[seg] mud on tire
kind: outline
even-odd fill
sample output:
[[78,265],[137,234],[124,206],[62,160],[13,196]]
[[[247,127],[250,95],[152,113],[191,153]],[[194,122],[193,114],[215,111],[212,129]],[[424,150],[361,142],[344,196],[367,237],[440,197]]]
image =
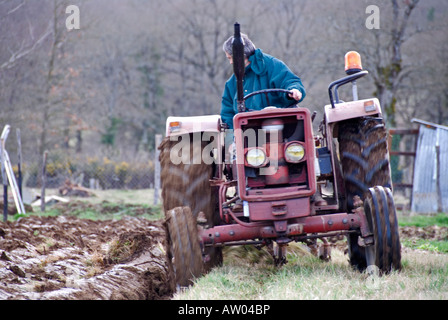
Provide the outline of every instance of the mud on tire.
[[[349,213],[353,208],[353,198],[356,194],[362,198],[364,194],[370,187],[381,186],[391,188],[391,180],[388,147],[387,144],[387,132],[382,118],[368,117],[352,119],[342,122],[339,126],[339,154],[341,161],[345,187],[347,207]],[[358,235],[352,234],[348,236],[348,242],[350,261],[352,265],[361,271],[367,268],[365,252],[364,248],[358,245]]]
[[166,212],[166,225],[168,232],[167,240],[168,246],[167,254],[170,266],[174,274],[174,278],[175,284],[182,286],[188,286],[192,284],[193,280],[201,275],[203,270],[202,254],[199,242],[196,221],[189,207],[177,207]]
[[[171,141],[169,137],[164,139],[159,147],[160,151],[159,159],[161,164],[162,197],[164,210],[166,211],[179,206],[189,206],[195,218],[201,210],[208,218],[212,218],[214,207],[214,196],[210,187],[209,179],[212,177],[213,169],[211,165],[204,164],[201,159],[202,151],[205,146],[205,142],[198,144],[191,143],[189,150],[190,155],[183,155],[181,149],[176,156],[182,157],[186,156],[186,163],[173,164],[170,158],[170,152],[177,152],[178,150],[173,151],[173,147],[175,147],[180,141]],[[180,138],[192,140],[191,136],[187,136]]]
[[[218,204],[217,188],[210,187],[210,179],[213,175],[213,165],[206,164],[201,160],[202,152],[209,142],[193,143],[193,134],[182,136],[179,139],[189,139],[190,143],[189,154],[187,155],[182,154],[182,150],[172,150],[181,140],[171,141],[169,137],[166,137],[159,146],[160,152],[161,176],[163,207],[166,215],[169,210],[178,207],[189,207],[195,222],[199,212],[203,212],[207,220],[206,225],[212,227],[219,222],[219,214],[215,214]],[[213,248],[211,247],[204,250],[204,254],[207,258],[203,268],[205,272],[222,263],[222,253],[221,248]],[[175,164],[170,160],[170,152],[177,152],[176,156],[186,156],[187,160],[186,163]]]

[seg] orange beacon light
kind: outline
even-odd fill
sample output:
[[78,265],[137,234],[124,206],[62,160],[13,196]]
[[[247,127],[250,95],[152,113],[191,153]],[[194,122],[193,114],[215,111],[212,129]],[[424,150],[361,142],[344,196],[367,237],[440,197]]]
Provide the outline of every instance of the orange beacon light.
[[346,53],[345,58],[345,73],[349,75],[362,71],[361,57],[359,53],[355,51],[350,51]]

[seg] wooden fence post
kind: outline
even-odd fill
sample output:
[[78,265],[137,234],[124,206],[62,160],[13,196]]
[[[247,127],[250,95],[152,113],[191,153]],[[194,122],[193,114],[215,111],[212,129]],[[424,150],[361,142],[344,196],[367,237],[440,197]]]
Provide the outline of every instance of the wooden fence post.
[[21,137],[20,128],[16,129],[17,142],[18,146],[17,150],[18,164],[18,187],[20,196],[23,200],[23,192],[22,179],[23,181],[22,174],[22,154]]
[[440,146],[437,140],[435,148],[436,152],[436,183],[437,203],[437,207],[438,213],[443,212],[442,194],[441,189],[441,183],[440,179],[441,171],[440,173],[441,168],[440,161]]
[[45,197],[46,179],[46,169],[47,157],[48,151],[45,151],[43,155],[42,171],[42,175],[41,180],[42,178],[41,197],[41,211],[44,212],[45,210]]
[[154,205],[156,205],[159,203],[160,183],[160,169],[161,171],[159,159],[160,152],[158,148],[162,140],[162,135],[160,134],[156,134],[155,137],[155,157],[154,161],[155,165],[154,180]]
[[0,146],[0,154],[1,168],[1,172],[3,188],[3,221],[6,222],[8,218],[8,183],[7,179],[5,166],[3,152],[3,148],[4,147]]

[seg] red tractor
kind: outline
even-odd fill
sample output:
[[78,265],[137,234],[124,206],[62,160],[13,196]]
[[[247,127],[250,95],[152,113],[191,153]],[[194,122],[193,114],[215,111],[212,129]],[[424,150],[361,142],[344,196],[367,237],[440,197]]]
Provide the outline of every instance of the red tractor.
[[[269,107],[259,111],[247,111],[244,107],[244,100],[253,95],[286,90],[276,89],[261,90],[244,97],[238,92],[238,101],[241,111],[233,118],[234,130],[227,130],[218,115],[191,117],[167,117],[166,137],[160,146],[162,193],[166,220],[167,246],[167,257],[177,285],[186,286],[209,269],[222,263],[222,247],[237,245],[269,246],[276,264],[286,263],[286,247],[292,240],[316,245],[321,238],[320,256],[325,259],[329,256],[329,247],[326,238],[343,235],[347,237],[350,264],[361,271],[371,267],[383,274],[401,268],[401,250],[396,213],[392,193],[386,130],[379,101],[374,98],[357,101],[356,80],[369,73],[362,70],[359,54],[352,51],[346,55],[346,76],[329,84],[330,104],[325,106],[324,115],[317,134],[313,134],[313,116],[307,108],[292,106],[284,108]],[[354,102],[341,102],[338,96],[338,87],[349,83],[353,84]],[[237,42],[233,49],[235,66],[243,57]],[[242,86],[242,74],[236,74],[238,86]],[[235,38],[239,39],[239,26],[236,24]]]

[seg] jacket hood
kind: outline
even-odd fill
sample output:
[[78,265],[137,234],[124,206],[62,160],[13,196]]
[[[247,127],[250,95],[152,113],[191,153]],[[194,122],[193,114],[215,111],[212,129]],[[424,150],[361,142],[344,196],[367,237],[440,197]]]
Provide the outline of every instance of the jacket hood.
[[249,66],[254,72],[254,73],[258,75],[262,75],[266,73],[267,71],[266,63],[265,62],[264,55],[261,49],[256,49],[253,55],[250,56],[248,60],[251,62]]

